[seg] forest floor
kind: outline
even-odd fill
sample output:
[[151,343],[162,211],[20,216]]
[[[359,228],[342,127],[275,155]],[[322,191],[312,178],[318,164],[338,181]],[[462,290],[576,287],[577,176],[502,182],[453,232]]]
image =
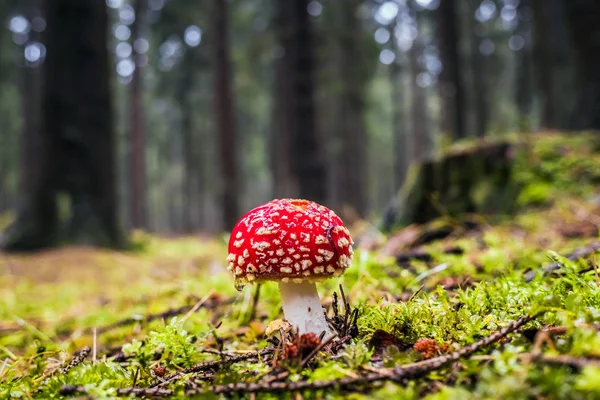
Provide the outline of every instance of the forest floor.
[[[319,284],[322,301],[339,336],[324,343],[279,332],[267,337],[264,331],[271,321],[282,317],[276,283],[248,287],[237,293],[231,275],[225,270],[226,238],[188,237],[165,239],[138,233],[134,238],[141,250],[133,253],[70,247],[31,255],[0,254],[0,398],[107,398],[120,396],[198,398],[340,398],[363,399],[419,398],[440,399],[499,398],[600,398],[600,238],[600,203],[598,195],[600,156],[586,156],[592,174],[573,191],[532,182],[534,197],[540,199],[541,186],[548,192],[541,204],[505,218],[477,218],[467,227],[448,216],[426,225],[405,227],[386,236],[364,222],[355,228],[358,250],[346,275]],[[568,143],[561,139],[560,158],[580,157],[586,142]],[[536,168],[552,168],[542,160]]]

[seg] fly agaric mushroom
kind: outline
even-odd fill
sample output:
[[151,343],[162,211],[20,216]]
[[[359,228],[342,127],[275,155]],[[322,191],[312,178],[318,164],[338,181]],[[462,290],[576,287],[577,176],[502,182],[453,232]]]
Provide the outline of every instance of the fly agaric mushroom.
[[244,215],[233,229],[229,243],[228,268],[234,275],[237,289],[248,283],[258,283],[266,281],[278,281],[285,317],[292,326],[297,328],[299,334],[312,332],[318,335],[325,331],[327,336],[331,334],[316,288],[315,283],[334,276],[340,276],[350,265],[353,252],[352,246],[353,242],[347,229],[340,218],[331,210],[311,201],[294,199],[275,200],[253,209]]

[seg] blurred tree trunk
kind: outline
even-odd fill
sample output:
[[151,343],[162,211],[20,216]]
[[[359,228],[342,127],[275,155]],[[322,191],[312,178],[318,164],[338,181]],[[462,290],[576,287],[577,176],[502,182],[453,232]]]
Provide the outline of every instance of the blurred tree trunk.
[[215,86],[214,93],[217,132],[219,139],[222,187],[221,196],[224,229],[231,229],[235,224],[239,216],[237,201],[238,193],[237,170],[238,162],[232,94],[231,75],[231,66],[229,52],[229,25],[228,4],[227,0],[214,0],[214,82]]
[[[45,5],[47,54],[44,71],[44,86],[42,91],[43,123],[40,138],[39,154],[31,162],[39,168],[31,194],[26,199],[26,205],[3,239],[4,246],[10,250],[32,250],[66,241],[83,244],[116,246],[123,243],[117,220],[117,204],[115,186],[115,155],[110,93],[108,48],[107,44],[108,22],[107,8],[103,2],[82,2],[78,0],[46,0]],[[69,213],[59,219],[58,207],[59,199],[63,210]]]
[[294,112],[293,80],[295,71],[292,56],[294,44],[294,29],[291,25],[293,18],[293,1],[277,1],[275,23],[278,46],[278,53],[275,62],[275,87],[273,111],[273,120],[274,132],[272,132],[270,147],[271,147],[270,167],[273,181],[273,190],[275,198],[292,197],[299,197],[298,181],[293,177],[291,159],[292,147],[291,143],[294,126]]
[[[9,176],[13,168],[11,164],[11,155],[16,151],[11,139],[12,131],[5,128],[0,131],[0,171],[0,213],[11,209],[13,205],[15,194],[9,184]],[[10,88],[13,84],[15,78],[14,57],[8,49],[12,49],[15,47],[10,38],[10,34],[8,29],[0,29],[0,93],[9,93]],[[0,2],[0,19],[7,22],[10,13],[15,5],[8,2]],[[3,108],[0,112],[0,125],[5,127],[9,119]],[[19,54],[22,54],[22,49],[19,49]],[[24,149],[20,146],[21,153]]]
[[456,0],[443,0],[436,11],[438,29],[437,33],[440,56],[443,68],[439,76],[439,88],[441,100],[441,133],[447,135],[452,141],[466,136],[464,118],[465,106],[461,59],[459,52],[459,39],[457,10],[458,5]]
[[[278,92],[277,98],[281,103],[276,110],[280,109],[282,113],[276,127],[282,130],[275,133],[274,146],[276,152],[272,163],[276,190],[293,191],[292,195],[323,203],[326,197],[326,178],[322,152],[316,127],[316,119],[314,105],[314,72],[312,23],[307,10],[309,0],[292,0],[277,3],[279,44],[283,54],[282,59],[278,62],[276,82]],[[290,162],[289,166],[283,165],[286,159]],[[284,182],[292,176],[291,184]]]
[[297,177],[300,198],[308,199],[321,203],[326,200],[326,175],[321,148],[317,131],[314,104],[314,84],[313,33],[312,24],[307,9],[309,0],[293,0],[293,14],[292,25],[294,32],[291,60],[295,74],[292,79],[294,102],[294,119],[291,144],[292,173]]
[[470,59],[472,75],[472,86],[474,114],[474,134],[478,137],[485,137],[489,118],[488,90],[488,86],[485,78],[486,74],[486,65],[484,56],[481,53],[479,47],[483,38],[478,32],[477,26],[477,22],[474,17],[475,11],[480,6],[480,1],[476,0],[471,0],[469,4],[468,30],[471,40]]
[[182,227],[185,233],[191,233],[194,229],[194,222],[191,216],[192,208],[198,207],[192,204],[194,182],[197,178],[194,158],[193,121],[193,113],[190,96],[193,85],[193,80],[194,66],[192,58],[192,50],[188,49],[181,62],[181,69],[180,80],[177,94],[177,98],[181,111],[181,123],[183,158],[183,165],[182,218]]
[[516,28],[516,34],[523,38],[524,44],[515,56],[516,68],[516,78],[515,82],[516,98],[516,102],[519,114],[518,117],[518,126],[520,131],[525,132],[530,132],[532,128],[531,114],[533,107],[532,45],[531,40],[532,36],[531,14],[532,16],[531,0],[521,0],[517,8],[517,16],[518,24]]
[[[39,141],[38,137],[40,128],[41,97],[40,96],[42,68],[41,63],[36,65],[28,64],[23,55],[23,49],[19,47],[19,57],[21,81],[21,91],[22,130],[20,138],[20,163],[19,167],[20,175],[20,193],[22,197],[28,197],[32,192],[36,179],[36,170],[35,163],[31,163],[39,150],[37,148]],[[39,0],[24,0],[21,5],[23,14],[30,22],[33,18],[41,16],[40,4]],[[29,33],[29,40],[40,42],[40,34],[32,30]]]
[[393,132],[392,132],[394,151],[394,183],[396,188],[399,188],[402,184],[409,167],[408,152],[409,143],[406,128],[404,112],[405,104],[404,92],[402,82],[402,66],[397,58],[401,56],[394,46],[393,47],[397,59],[390,65],[390,78],[392,98],[392,114]]
[[411,107],[411,119],[412,135],[411,158],[410,162],[424,160],[429,154],[429,138],[427,126],[427,112],[425,90],[419,84],[419,75],[424,72],[423,66],[419,63],[419,58],[422,54],[423,47],[419,33],[408,53],[410,67]]
[[132,25],[131,43],[133,50],[133,59],[135,66],[132,77],[130,96],[130,141],[129,174],[130,179],[129,210],[130,224],[132,228],[147,229],[147,202],[146,195],[145,134],[143,104],[143,61],[144,55],[137,52],[135,42],[143,37],[142,32],[148,3],[144,0],[133,0],[133,7],[135,14],[135,19]]
[[[572,77],[574,73],[572,61],[575,57],[569,37],[566,14],[566,7],[572,3],[561,0],[533,0],[534,22],[534,67],[537,77],[537,91],[541,102],[540,117],[540,127],[551,129],[565,129],[569,128],[570,111],[576,101],[576,95],[577,91],[572,89],[576,86]],[[587,35],[589,31],[582,26],[576,25],[575,34],[583,32]],[[594,11],[586,8],[590,13]],[[595,53],[585,55],[591,56]]]
[[340,113],[337,118],[339,147],[336,157],[339,166],[338,187],[338,192],[345,205],[351,206],[360,215],[365,216],[368,208],[367,185],[366,180],[368,167],[366,161],[368,144],[367,139],[365,121],[365,100],[368,82],[368,74],[366,70],[364,34],[361,20],[358,15],[361,2],[357,0],[352,0],[345,3],[339,10],[339,16],[341,24],[339,35],[339,48],[340,54],[339,67],[340,85],[338,103],[340,107]]
[[571,117],[570,127],[577,130],[588,129],[600,130],[600,3],[596,0],[565,0],[564,2],[567,12],[568,23],[570,30],[572,44],[576,52],[576,69],[578,96],[575,108]]
[[547,10],[548,0],[533,0],[533,4],[535,12],[534,30],[535,42],[534,46],[536,75],[538,76],[537,85],[540,98],[540,123],[541,127],[551,129],[557,128],[558,124],[556,120],[557,116],[553,101],[556,95],[555,82],[552,77],[553,59],[552,54],[554,43],[548,41],[550,28],[548,24]]

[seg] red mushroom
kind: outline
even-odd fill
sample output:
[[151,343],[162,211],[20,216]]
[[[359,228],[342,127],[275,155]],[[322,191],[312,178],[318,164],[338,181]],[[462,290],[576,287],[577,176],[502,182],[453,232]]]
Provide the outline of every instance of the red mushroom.
[[347,229],[341,220],[332,210],[311,201],[292,199],[282,199],[269,202],[250,211],[241,218],[233,229],[229,243],[228,268],[234,275],[237,288],[246,283],[270,281],[278,281],[284,314],[289,323],[296,328],[300,334],[310,332],[318,334],[322,332],[331,333],[324,314],[316,288],[314,283],[334,276],[340,276],[350,265],[353,252],[352,246],[353,242]]

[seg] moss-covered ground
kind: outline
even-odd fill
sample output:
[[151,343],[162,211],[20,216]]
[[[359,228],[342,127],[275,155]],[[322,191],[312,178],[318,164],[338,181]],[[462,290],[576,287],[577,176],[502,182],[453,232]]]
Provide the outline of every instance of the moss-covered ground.
[[[226,237],[190,237],[166,239],[138,234],[133,239],[142,245],[138,252],[120,252],[82,248],[66,248],[29,255],[0,254],[0,398],[107,398],[126,396],[277,398],[378,399],[405,398],[452,399],[489,398],[600,398],[600,278],[597,269],[600,258],[600,157],[593,136],[538,137],[519,177],[525,188],[520,196],[521,212],[509,217],[471,217],[467,227],[455,220],[441,219],[425,226],[413,226],[385,235],[362,223],[352,268],[342,277],[319,284],[320,295],[340,336],[325,344],[279,332],[267,338],[264,331],[271,321],[282,317],[276,283],[248,287],[238,293],[225,267]],[[340,286],[349,305],[344,306]]]

